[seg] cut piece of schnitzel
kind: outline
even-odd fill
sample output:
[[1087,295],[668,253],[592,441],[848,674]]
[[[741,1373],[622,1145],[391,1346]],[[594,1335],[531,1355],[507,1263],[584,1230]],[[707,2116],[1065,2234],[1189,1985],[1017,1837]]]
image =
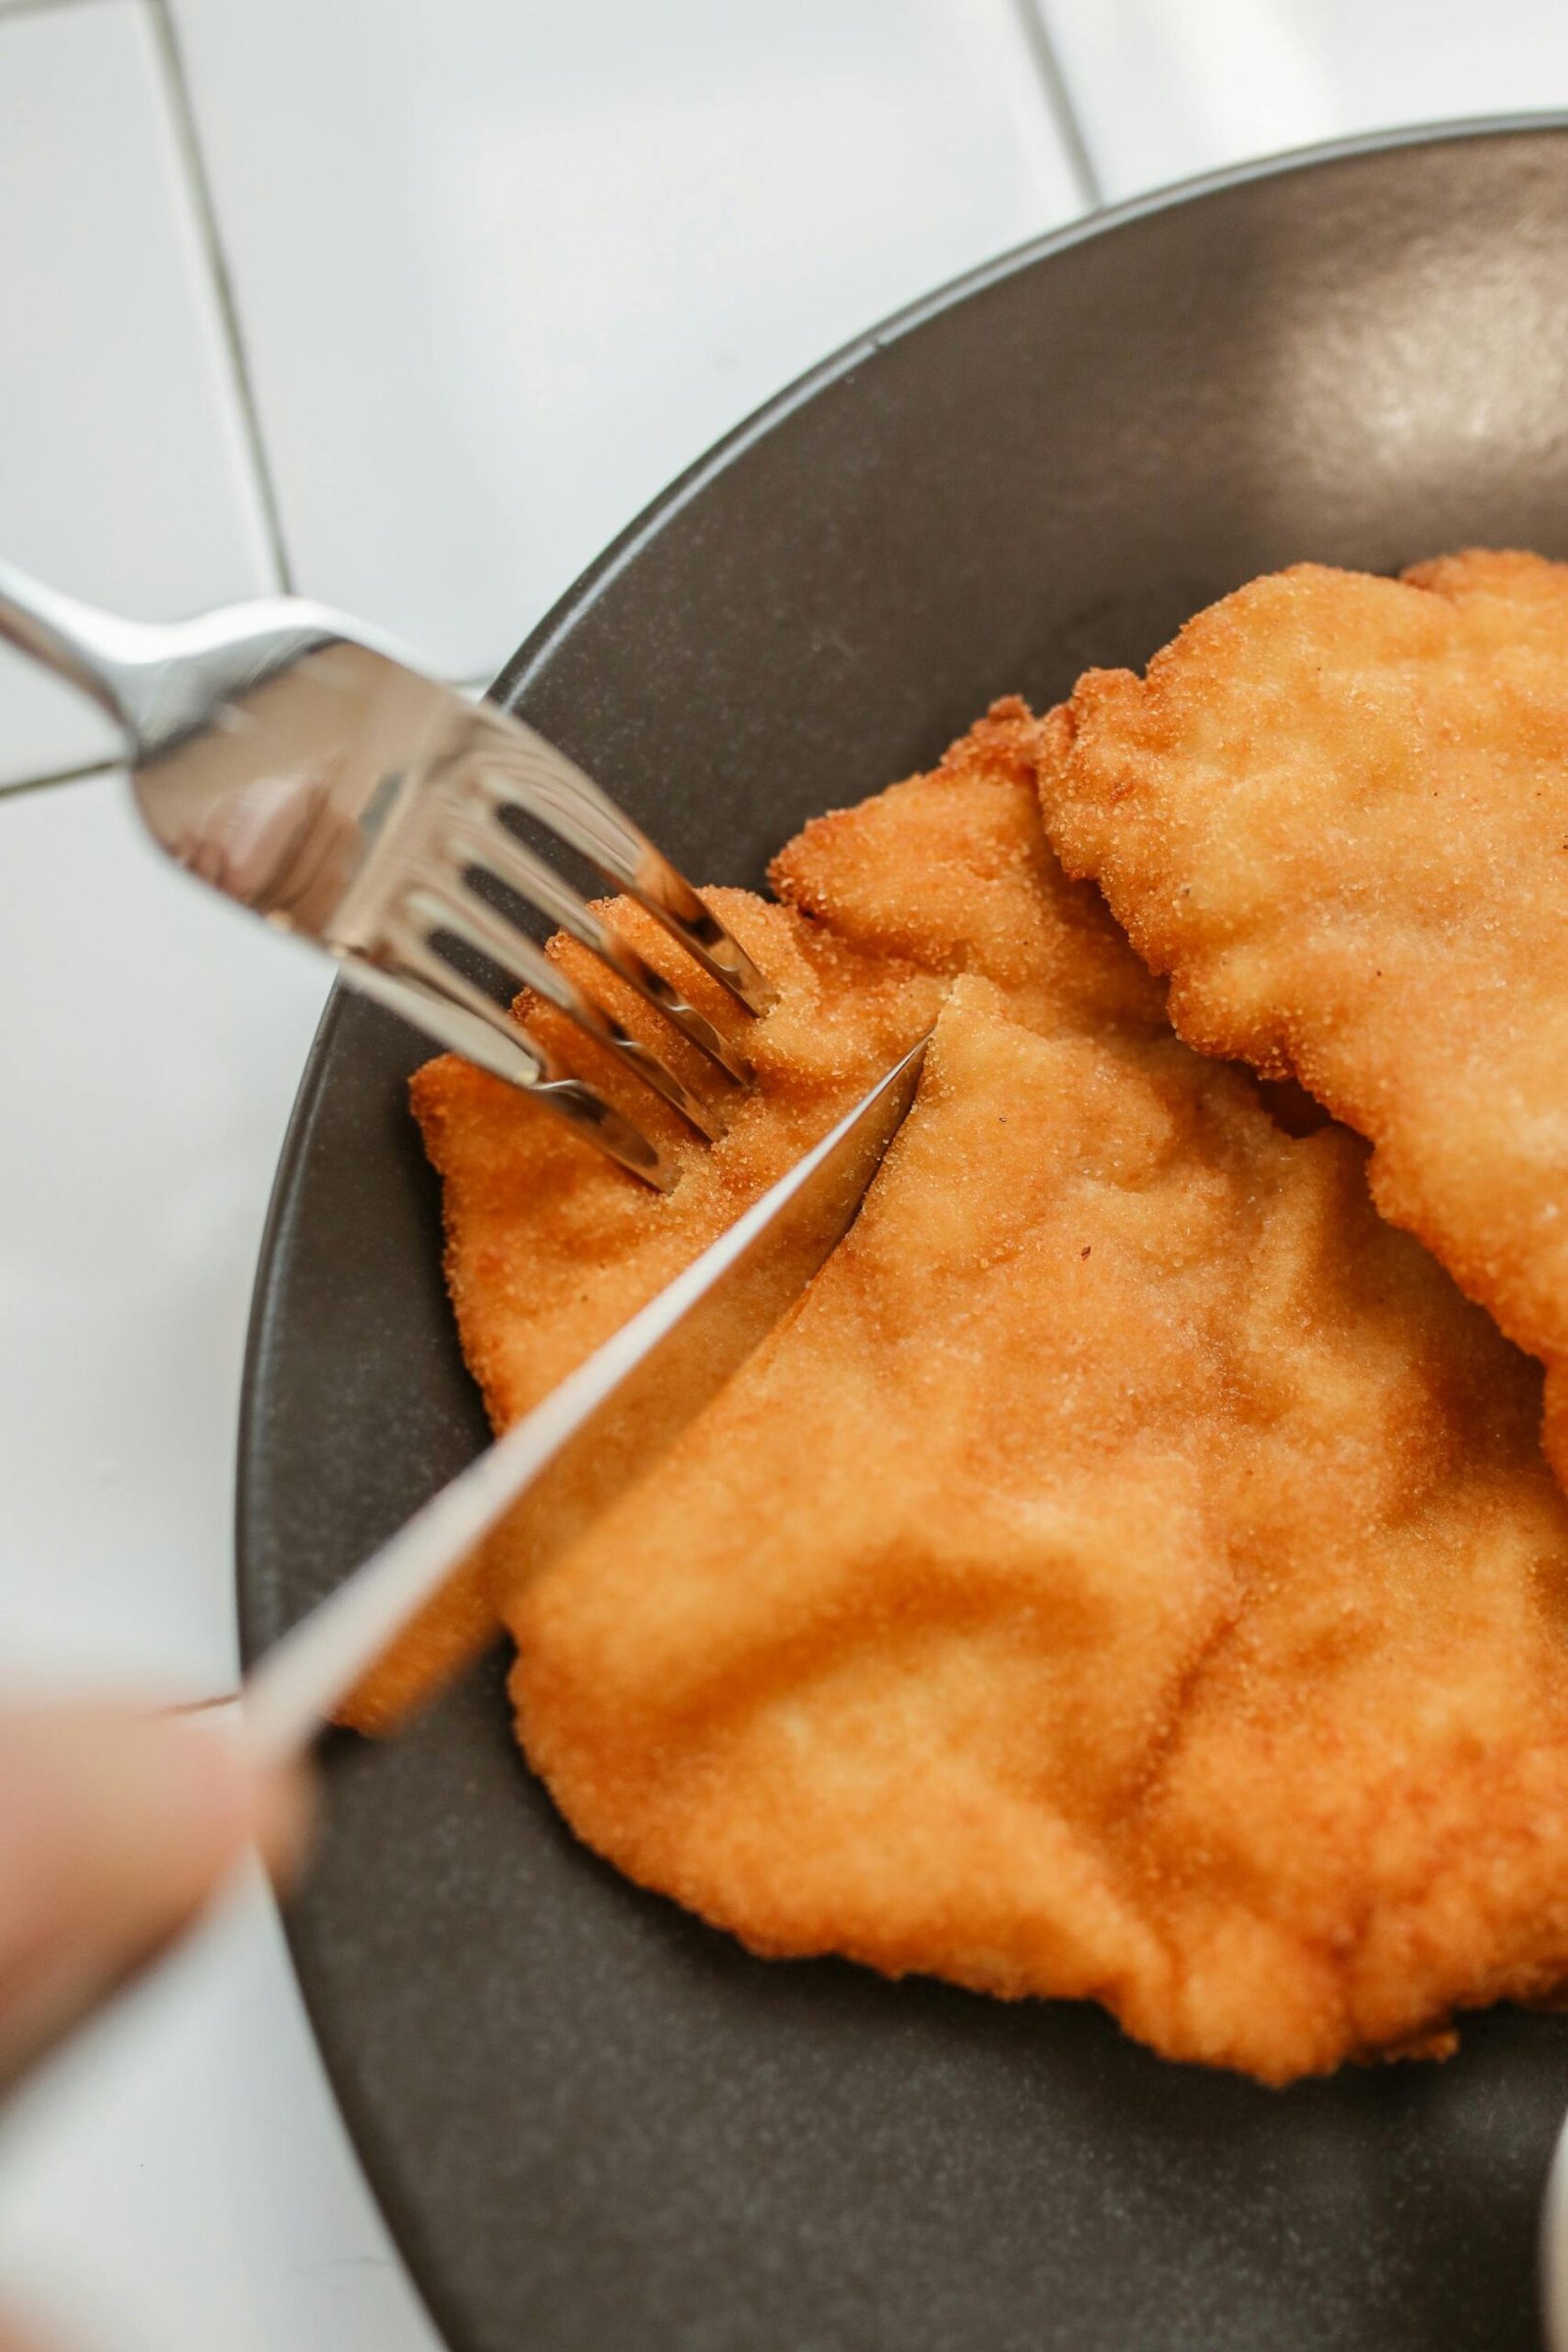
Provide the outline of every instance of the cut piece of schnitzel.
[[519,1651],[512,1682],[524,1747],[578,1834],[616,1864],[769,1954],[843,1953],[890,1973],[930,1972],[993,1993],[1093,1996],[1157,2050],[1280,2082],[1371,2051],[1438,2045],[1456,2007],[1546,1992],[1568,1973],[1568,1512],[1536,1444],[1539,1374],[1367,1199],[1361,1144],[1337,1127],[1295,1141],[1265,1115],[1249,1081],[1163,1038],[1026,1027],[991,983],[960,979],[940,1020],[919,1097],[854,1228],[797,1311],[638,1491],[507,1604]]
[[1527,554],[1473,551],[1416,566],[1398,581],[1306,565],[1255,581],[1197,616],[1139,677],[1092,670],[1041,733],[1040,786],[1049,831],[1068,871],[1096,879],[1151,967],[1171,977],[1171,1017],[1193,1046],[1298,1076],[1328,1108],[1373,1141],[1373,1194],[1387,1216],[1418,1233],[1511,1338],[1546,1362],[1545,1443],[1560,1476],[1568,1481],[1568,567]]
[[541,1570],[523,1518],[494,1544],[485,1571],[519,1645],[513,1686],[524,1746],[578,1833],[621,1867],[770,1953],[833,1952],[1001,1992],[1094,1996],[1155,2048],[1282,2080],[1374,2050],[1439,2046],[1456,2008],[1553,1989],[1568,1971],[1568,1514],[1534,1443],[1540,1380],[1424,1252],[1371,1211],[1360,1144],[1337,1127],[1297,1140],[1266,1116],[1250,1079],[1194,1055],[1169,1033],[1158,992],[1086,886],[1067,883],[1046,851],[1035,788],[1039,727],[1013,704],[993,712],[935,771],[808,827],[774,865],[780,907],[723,893],[722,914],[782,989],[779,1008],[745,1032],[762,1081],[716,1151],[683,1143],[683,1182],[666,1200],[631,1183],[512,1090],[448,1058],[418,1074],[414,1100],[445,1189],[449,1275],[466,1349],[498,1426],[523,1412],[793,1157],[940,1010],[919,1099],[850,1235],[797,1309],[633,1498]]

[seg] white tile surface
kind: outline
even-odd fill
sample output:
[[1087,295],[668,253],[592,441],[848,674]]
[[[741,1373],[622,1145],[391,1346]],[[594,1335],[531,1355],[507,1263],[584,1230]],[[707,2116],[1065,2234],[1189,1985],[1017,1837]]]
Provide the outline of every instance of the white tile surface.
[[175,872],[142,837],[120,776],[0,797],[0,963],[10,1014],[0,1025],[0,1085],[8,1140],[0,1164],[0,1664],[4,1676],[131,1678],[190,1692],[224,1687],[234,1671],[231,1490],[240,1361],[255,1255],[282,1129],[327,983],[319,964]]
[[[136,0],[91,0],[91,4],[0,16],[0,316],[7,321],[0,352],[0,551],[63,587],[145,618],[171,615],[273,584],[209,275],[173,137],[161,66],[146,13]],[[6,655],[0,656],[0,784],[104,757],[111,734],[90,709]]]
[[1312,141],[1422,121],[1568,107],[1568,13],[1559,0],[1034,0],[1048,25],[1104,193],[1112,200],[1209,169]]
[[1070,214],[1075,198],[1012,0],[174,0],[296,576],[311,591],[377,617],[458,675],[493,668],[606,538],[719,432],[840,341],[954,271]]
[[[1557,0],[172,0],[296,574],[303,588],[371,612],[465,677],[489,670],[598,546],[714,435],[839,340],[970,262],[1068,216],[1076,201],[1017,12],[1040,5],[1111,195],[1291,143],[1423,117],[1568,103],[1568,18]],[[118,779],[0,800],[0,1079],[9,1119],[0,1199],[0,1677],[138,1679],[200,1691],[232,1674],[230,1494],[235,1407],[251,1271],[277,1144],[325,984],[314,965],[168,873],[136,835]],[[154,615],[271,585],[266,534],[150,0],[0,4],[1,550],[77,592]],[[51,2080],[0,2132],[0,2302],[29,2300],[71,2352],[431,2352],[433,2340],[366,2194],[325,2088],[270,1915],[256,1896],[200,1954]],[[0,783],[94,757],[103,741],[90,719],[0,663]]]

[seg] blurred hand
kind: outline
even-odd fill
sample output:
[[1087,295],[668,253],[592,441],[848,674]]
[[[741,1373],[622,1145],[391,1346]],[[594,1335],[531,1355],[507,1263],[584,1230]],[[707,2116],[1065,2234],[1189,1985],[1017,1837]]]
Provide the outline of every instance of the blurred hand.
[[300,1855],[308,1811],[303,1775],[251,1775],[223,1732],[189,1715],[153,1715],[122,1707],[0,1707],[0,2085],[9,2082],[79,2018],[162,1948],[192,1919],[253,1838],[275,1876],[287,1872]]

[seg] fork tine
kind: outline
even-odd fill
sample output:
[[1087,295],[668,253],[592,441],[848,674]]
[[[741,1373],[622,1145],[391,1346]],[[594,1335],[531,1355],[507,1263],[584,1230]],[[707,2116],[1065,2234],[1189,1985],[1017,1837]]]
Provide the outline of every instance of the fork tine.
[[741,1006],[758,1013],[775,995],[743,949],[656,847],[574,763],[494,703],[471,704],[348,618],[289,597],[222,609],[181,624],[149,626],[89,610],[0,564],[0,633],[101,703],[125,735],[137,808],[159,849],[214,889],[332,956],[351,981],[518,1087],[552,1101],[625,1166],[664,1186],[673,1181],[665,1161],[635,1124],[546,1054],[460,966],[466,947],[524,980],[710,1139],[718,1118],[663,1060],[563,970],[489,897],[481,874],[547,915],[663,1017],[705,1062],[739,1087],[754,1077],[745,1055],[511,831],[503,812],[529,815],[638,902]]
[[657,1010],[734,1086],[748,1087],[756,1080],[752,1062],[604,919],[550,866],[501,820],[500,804],[489,804],[483,822],[459,812],[451,817],[447,841],[448,856],[486,870],[584,947]]
[[721,1130],[715,1116],[645,1044],[606,1011],[544,953],[537,943],[514,926],[465,882],[455,879],[440,885],[426,883],[406,891],[402,904],[406,914],[429,932],[442,929],[482,953],[540,995],[602,1047],[611,1052],[666,1102],[707,1141],[711,1142]]
[[473,781],[492,806],[512,801],[544,823],[633,898],[748,1011],[760,1015],[775,1001],[777,994],[748,955],[668,859],[572,761],[512,714],[494,714],[480,710],[490,722],[485,731],[486,752]]
[[386,944],[398,966],[390,969],[358,955],[342,959],[343,974],[355,987],[378,1000],[456,1052],[548,1104],[606,1155],[661,1192],[671,1192],[677,1177],[659,1149],[594,1088],[568,1071],[527,1029],[435,953],[415,926],[394,915],[386,924]]

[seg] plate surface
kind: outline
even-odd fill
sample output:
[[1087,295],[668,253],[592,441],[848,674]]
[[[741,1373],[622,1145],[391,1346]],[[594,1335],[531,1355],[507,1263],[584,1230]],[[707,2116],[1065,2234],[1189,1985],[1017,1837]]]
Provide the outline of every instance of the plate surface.
[[[409,2260],[456,2352],[1255,2352],[1258,2346],[1506,2351],[1535,2344],[1535,2212],[1568,2087],[1568,2021],[1497,2013],[1473,2024],[1452,2065],[1376,2069],[1278,2093],[1153,2060],[1089,2008],[997,2002],[834,1964],[765,1964],[602,1867],[567,1837],[513,1749],[495,1662],[392,1749],[332,1751],[327,1838],[291,1929],[311,2012],[359,2147]],[[1209,184],[1012,256],[844,353],[720,448],[631,530],[512,662],[496,690],[595,772],[698,879],[760,883],[766,856],[804,818],[925,764],[1000,691],[1049,704],[1088,662],[1141,662],[1192,611],[1256,572],[1306,557],[1379,569],[1476,541],[1568,554],[1568,126],[1541,123],[1356,148]],[[466,1457],[485,1435],[439,1286],[437,1200],[402,1098],[417,1042],[360,1002],[330,1008],[303,1085],[260,1272],[241,1445],[240,1565],[247,1644],[267,1642]]]

